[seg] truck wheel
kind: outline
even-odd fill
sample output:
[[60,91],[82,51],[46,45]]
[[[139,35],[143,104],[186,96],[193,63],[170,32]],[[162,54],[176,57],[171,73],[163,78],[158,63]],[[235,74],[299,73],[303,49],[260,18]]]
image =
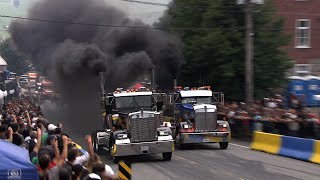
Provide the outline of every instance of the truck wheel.
[[170,161],[172,157],[172,152],[168,152],[166,153],[162,153],[163,159],[166,161]]
[[119,157],[115,156],[112,156],[113,163],[117,164],[119,161]]
[[228,142],[220,142],[219,144],[221,149],[227,149],[228,145]]
[[101,146],[99,146],[97,137],[97,133],[92,133],[92,136],[93,140],[92,141],[94,152],[98,154],[98,155],[102,155],[102,152],[103,150]]

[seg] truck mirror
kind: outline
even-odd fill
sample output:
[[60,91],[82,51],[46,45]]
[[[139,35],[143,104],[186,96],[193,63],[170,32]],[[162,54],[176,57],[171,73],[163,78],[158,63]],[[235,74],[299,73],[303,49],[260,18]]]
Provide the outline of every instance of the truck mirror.
[[159,110],[163,110],[162,107],[163,109],[164,102],[162,101],[158,101],[156,104],[158,112]]
[[107,115],[108,114],[112,114],[112,105],[106,105],[106,109],[105,107],[106,110]]

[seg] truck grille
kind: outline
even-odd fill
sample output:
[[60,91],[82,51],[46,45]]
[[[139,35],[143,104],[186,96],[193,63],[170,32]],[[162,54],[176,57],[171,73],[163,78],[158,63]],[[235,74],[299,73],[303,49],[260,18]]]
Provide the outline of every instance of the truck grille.
[[217,127],[217,112],[205,112],[204,109],[199,112],[196,112],[195,115],[196,130],[200,130],[211,131],[216,129]]
[[145,116],[147,117],[132,118],[131,116],[130,121],[131,138],[131,142],[134,142],[153,141],[157,140],[157,127],[156,118],[154,118],[154,116],[149,117]]

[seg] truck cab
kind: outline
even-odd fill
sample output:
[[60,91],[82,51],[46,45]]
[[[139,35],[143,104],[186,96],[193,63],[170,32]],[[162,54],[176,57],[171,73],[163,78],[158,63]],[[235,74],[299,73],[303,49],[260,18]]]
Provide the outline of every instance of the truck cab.
[[[205,87],[191,88],[191,89],[187,87],[183,89],[180,87],[176,87],[174,95],[174,108],[173,118],[176,126],[174,132],[174,137],[176,145],[181,149],[187,144],[210,143],[219,143],[221,149],[227,149],[229,143],[231,139],[231,133],[229,125],[227,121],[219,120],[217,118],[217,108],[216,103],[223,103],[223,95],[221,92],[218,99],[211,90],[211,86],[203,86]],[[214,101],[219,100],[221,101]]]
[[119,158],[126,156],[148,154],[162,153],[164,160],[171,160],[173,149],[174,151],[174,142],[172,136],[171,128],[162,126],[163,121],[161,109],[157,108],[158,103],[154,97],[152,92],[145,88],[135,89],[131,89],[124,91],[119,88],[113,94],[109,94],[103,101],[103,105],[105,110],[103,113],[104,130],[98,131],[93,133],[94,140],[93,144],[95,151],[101,151],[101,149],[107,150],[110,154],[115,162],[117,162]]

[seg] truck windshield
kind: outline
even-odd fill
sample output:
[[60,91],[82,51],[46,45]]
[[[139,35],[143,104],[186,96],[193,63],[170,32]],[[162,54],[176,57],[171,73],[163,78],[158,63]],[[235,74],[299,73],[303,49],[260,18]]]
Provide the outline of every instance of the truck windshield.
[[152,105],[152,96],[148,96],[150,95],[146,96],[130,96],[120,97],[116,97],[115,102],[116,100],[116,108],[130,108],[147,107],[151,107]]
[[211,104],[212,102],[212,98],[210,97],[184,97],[186,98],[182,98],[181,103],[184,104]]

